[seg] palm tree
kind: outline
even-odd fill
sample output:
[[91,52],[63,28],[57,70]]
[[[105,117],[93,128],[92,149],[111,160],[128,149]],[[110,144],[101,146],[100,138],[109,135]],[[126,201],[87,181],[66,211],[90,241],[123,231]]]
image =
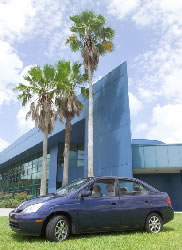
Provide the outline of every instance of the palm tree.
[[[55,102],[56,103],[58,115],[61,122],[62,122],[62,117],[64,117],[66,122],[65,123],[66,130],[65,135],[64,161],[63,178],[62,186],[67,185],[68,181],[68,173],[69,159],[70,143],[71,125],[71,121],[74,117],[75,115],[79,116],[81,111],[84,107],[82,103],[78,100],[75,90],[75,88],[80,86],[82,84],[87,81],[88,77],[87,78],[87,74],[81,74],[81,64],[75,63],[72,64],[68,61],[59,61],[57,64],[57,71],[61,80],[61,84],[65,85],[64,86],[65,91],[64,92],[60,92],[59,81],[57,85],[57,90]],[[62,90],[62,85],[61,88]]]
[[[24,76],[24,80],[26,80],[28,84],[20,83],[14,90],[19,91],[18,99],[22,99],[22,104],[23,106],[29,102],[31,102],[29,111],[26,116],[26,119],[31,116],[32,120],[35,121],[35,126],[39,128],[43,133],[44,136],[43,141],[43,152],[42,173],[40,189],[40,195],[46,195],[46,189],[47,173],[46,169],[47,161],[47,149],[48,135],[52,132],[54,128],[54,124],[56,113],[54,102],[55,79],[57,75],[54,67],[50,65],[46,65],[41,69],[39,65],[32,68],[28,71],[28,75]],[[33,98],[36,101],[32,101]]]
[[70,30],[74,33],[67,39],[66,43],[71,45],[70,46],[73,52],[81,50],[81,54],[83,59],[85,70],[88,74],[89,90],[89,108],[88,131],[88,175],[89,177],[94,175],[93,170],[93,103],[92,82],[93,74],[96,70],[99,62],[99,56],[103,55],[107,52],[112,52],[113,46],[112,40],[114,37],[115,32],[109,27],[105,27],[106,21],[105,17],[101,15],[97,15],[91,11],[84,11],[79,15],[71,16],[70,18],[74,23]]

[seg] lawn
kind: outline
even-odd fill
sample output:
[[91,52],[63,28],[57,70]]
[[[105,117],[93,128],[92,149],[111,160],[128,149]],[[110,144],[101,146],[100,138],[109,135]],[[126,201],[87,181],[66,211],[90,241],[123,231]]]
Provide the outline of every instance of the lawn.
[[58,243],[53,243],[47,242],[44,238],[28,237],[22,236],[12,232],[8,225],[8,217],[0,217],[0,249],[6,250],[15,249],[20,250],[25,249],[23,250],[36,249],[34,250],[61,249],[68,250],[75,249],[84,250],[97,249],[102,250],[117,249],[126,250],[124,249],[139,250],[150,250],[165,249],[174,250],[172,249],[182,250],[182,214],[175,214],[174,220],[164,226],[164,232],[157,234],[150,234],[139,232],[129,232],[96,234],[92,234],[72,236],[67,241]]

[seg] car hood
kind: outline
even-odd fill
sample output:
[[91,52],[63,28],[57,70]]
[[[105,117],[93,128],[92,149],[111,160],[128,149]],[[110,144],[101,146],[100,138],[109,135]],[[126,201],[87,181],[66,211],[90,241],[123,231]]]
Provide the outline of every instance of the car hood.
[[14,211],[15,212],[17,212],[18,213],[22,211],[26,208],[30,206],[35,204],[42,203],[46,202],[46,201],[55,199],[59,197],[61,197],[56,194],[50,194],[50,195],[38,197],[37,198],[33,198],[20,204]]

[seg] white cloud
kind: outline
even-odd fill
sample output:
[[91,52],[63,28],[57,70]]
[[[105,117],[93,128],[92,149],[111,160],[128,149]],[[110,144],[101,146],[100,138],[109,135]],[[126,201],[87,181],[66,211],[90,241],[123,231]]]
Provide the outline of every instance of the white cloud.
[[59,57],[64,57],[65,60],[69,60],[71,55],[72,52],[70,51],[71,53],[63,53],[66,52],[64,51],[69,49],[69,46],[65,44],[66,41],[69,36],[70,36],[71,32],[68,27],[64,27],[66,28],[62,28],[62,31],[59,31],[55,33],[51,36],[49,46],[46,52],[45,53],[46,55],[51,57],[55,55],[55,54]]
[[158,92],[154,93],[151,91],[150,90],[139,87],[138,90],[138,92],[140,99],[146,103],[149,102],[153,102],[156,98],[156,94],[157,96]]
[[167,75],[164,76],[164,81],[162,86],[164,94],[169,97],[173,99],[173,102],[181,102],[182,100],[182,70],[178,67],[172,71]]
[[50,32],[57,27],[61,27],[62,18],[62,14],[65,10],[66,2],[60,3],[56,1],[50,0],[39,1],[33,0],[10,0],[5,2],[0,3],[0,38],[3,39],[5,38],[12,42],[13,41],[18,39],[25,40],[29,37],[30,39],[34,35],[41,34],[45,36],[50,35]]
[[182,143],[182,118],[181,114],[182,110],[182,104],[170,104],[162,106],[158,105],[153,109],[152,122],[152,123],[148,131],[147,136],[148,138],[155,139],[163,141],[167,143]]
[[139,133],[144,132],[148,130],[148,124],[144,123],[140,123],[136,126],[135,133]]
[[[31,101],[27,102],[28,103],[24,106],[21,106],[16,116],[18,132],[18,136],[20,136],[24,134],[30,130],[35,127],[35,123],[30,118],[26,120],[26,115],[30,109],[30,106],[31,102],[35,101],[37,97],[38,96],[34,96]],[[29,82],[28,82],[23,79],[23,75],[24,77],[32,67],[37,66],[35,65],[27,65],[22,71],[20,75],[21,82],[25,84],[25,85],[29,85]]]
[[16,100],[15,94],[12,90],[12,89],[19,80],[19,74],[23,66],[22,62],[17,55],[12,47],[6,42],[0,40],[0,89],[0,105],[4,104],[4,103],[8,104],[9,103]]
[[141,101],[134,95],[131,93],[129,93],[129,100],[130,112],[132,116],[136,116],[143,107],[143,105]]
[[[155,0],[143,0],[142,4],[138,10],[133,17],[133,19],[136,23],[137,25],[142,26],[149,26],[149,25],[159,29],[164,28],[165,30],[165,27],[175,23],[175,22],[180,23],[182,6],[181,1],[177,0],[172,1],[168,0],[159,0],[161,1]],[[157,25],[160,23],[160,26]]]
[[12,40],[20,36],[27,29],[29,29],[31,20],[35,15],[35,10],[33,7],[33,1],[31,0],[17,0],[19,1],[13,0],[8,0],[10,1],[2,2],[0,4],[0,38],[2,39],[7,38],[11,40]]
[[35,124],[31,119],[30,117],[27,121],[26,118],[25,120],[27,112],[29,111],[30,105],[28,102],[27,105],[23,107],[20,108],[18,112],[16,117],[18,130],[18,135],[20,136],[24,134],[30,130],[35,127]]
[[140,0],[113,0],[109,1],[109,4],[107,8],[108,9],[108,13],[112,15],[118,17],[116,18],[122,19],[133,12],[139,5],[140,1]]
[[147,1],[149,0],[144,0],[142,5],[136,11],[132,18],[135,23],[140,27],[153,29],[153,37],[158,37],[155,41],[151,39],[151,49],[144,53],[136,57],[133,64],[133,68],[135,68],[135,76],[134,74],[136,93],[142,101],[147,102],[150,97],[151,102],[157,100],[157,98],[161,98],[171,102],[172,103],[181,102],[182,94],[182,90],[181,86],[182,80],[182,75],[181,71],[182,65],[182,17],[181,13],[182,9],[182,1],[174,0],[175,1],[161,0],[162,1],[155,0]]
[[4,150],[5,148],[9,146],[9,143],[6,141],[0,138],[0,152]]

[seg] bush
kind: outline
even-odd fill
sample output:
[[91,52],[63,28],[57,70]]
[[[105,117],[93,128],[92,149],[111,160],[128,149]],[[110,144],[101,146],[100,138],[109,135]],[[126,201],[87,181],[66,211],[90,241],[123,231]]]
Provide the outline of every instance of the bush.
[[12,193],[8,194],[0,193],[0,200],[1,198],[0,204],[0,208],[14,208],[16,207],[23,202],[32,198],[32,196],[27,194],[26,192],[23,192],[19,193],[15,193],[13,198],[13,194]]

